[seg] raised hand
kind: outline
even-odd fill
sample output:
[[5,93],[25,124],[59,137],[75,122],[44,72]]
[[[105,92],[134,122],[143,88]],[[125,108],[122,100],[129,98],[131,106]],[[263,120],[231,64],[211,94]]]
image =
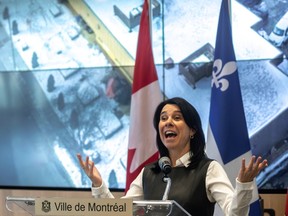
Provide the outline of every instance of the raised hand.
[[77,156],[79,163],[81,167],[92,182],[92,186],[97,187],[101,186],[102,182],[102,178],[100,174],[93,161],[89,160],[89,157],[87,156],[85,161],[83,160],[81,155],[79,154],[77,154]]
[[243,182],[241,183],[249,182],[253,181],[256,176],[258,175],[261,170],[268,166],[268,162],[266,159],[262,161],[262,157],[258,157],[256,161],[256,156],[252,156],[252,157],[247,167],[246,166],[245,162],[245,158],[242,159],[242,165],[238,175],[238,181]]

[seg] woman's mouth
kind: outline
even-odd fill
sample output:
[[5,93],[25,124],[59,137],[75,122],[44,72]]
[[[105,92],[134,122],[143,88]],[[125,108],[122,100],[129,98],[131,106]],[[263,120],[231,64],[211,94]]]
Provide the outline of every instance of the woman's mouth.
[[169,131],[171,130],[167,131],[164,132],[165,138],[173,138],[177,136],[177,133],[173,131]]

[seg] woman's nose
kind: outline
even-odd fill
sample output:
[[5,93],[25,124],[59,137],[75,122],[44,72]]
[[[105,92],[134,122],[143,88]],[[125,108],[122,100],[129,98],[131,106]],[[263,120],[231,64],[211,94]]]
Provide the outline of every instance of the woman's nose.
[[169,126],[173,125],[173,123],[171,119],[172,118],[168,118],[165,124],[165,126]]

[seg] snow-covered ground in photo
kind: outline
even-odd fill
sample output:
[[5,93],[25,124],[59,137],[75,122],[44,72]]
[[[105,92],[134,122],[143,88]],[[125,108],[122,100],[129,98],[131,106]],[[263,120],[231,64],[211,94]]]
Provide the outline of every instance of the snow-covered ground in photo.
[[[33,52],[37,53],[39,65],[36,70],[46,70],[96,68],[111,67],[111,63],[97,45],[88,41],[77,22],[74,14],[64,5],[58,4],[56,0],[45,1],[37,0],[7,0],[1,1],[0,8],[1,13],[6,5],[9,9],[10,20],[5,20],[1,17],[0,22],[8,38],[12,40],[15,50],[24,62],[25,66],[15,64],[12,46],[3,46],[3,53],[11,53],[11,55],[0,55],[0,71],[12,71],[33,70],[32,59]],[[161,66],[164,60],[170,57],[178,63],[207,43],[215,47],[219,11],[220,7],[220,0],[193,1],[189,0],[172,0],[164,2],[164,38],[163,34],[162,17],[153,18],[152,27],[153,51],[159,77],[160,86],[167,97],[182,96],[195,105],[201,116],[205,133],[207,131],[210,97],[210,87],[211,77],[204,77],[196,83],[196,90],[191,86],[179,72],[178,65],[170,69],[166,69]],[[251,26],[260,21],[260,18],[234,0],[232,4],[232,23],[234,47],[239,69],[239,73],[248,128],[251,136],[282,112],[288,107],[288,77],[277,68],[271,64],[269,60],[274,58],[281,54],[280,50],[276,48],[253,30]],[[122,7],[141,4],[141,0],[128,1],[124,0],[85,0],[103,22],[133,57],[136,53],[139,26],[135,26],[130,33],[128,27],[113,13],[113,4],[118,4]],[[99,166],[102,171],[104,180],[108,181],[109,174],[112,169],[118,170],[117,177],[120,183],[119,187],[123,188],[125,181],[125,170],[119,161],[126,163],[125,152],[127,148],[127,137],[129,125],[128,116],[122,118],[123,128],[107,140],[96,140],[95,144],[104,158]],[[56,143],[55,150],[63,164],[72,179],[76,180],[75,185],[79,187],[80,171],[77,163],[66,163],[74,160],[67,159],[69,152]],[[66,80],[59,72],[57,80],[57,85],[67,89],[68,85],[75,85],[79,84],[79,79]],[[40,73],[34,72],[35,76],[44,90],[49,73]],[[55,18],[50,11],[55,5],[60,8],[63,13]],[[15,19],[18,24],[19,33],[12,36],[12,23]],[[99,79],[103,77],[88,72],[88,79]],[[113,144],[113,150],[121,150],[113,152],[108,151]],[[109,110],[115,108],[113,103],[109,105]],[[164,58],[163,55],[163,37],[164,39]],[[86,119],[90,117],[87,111]]]

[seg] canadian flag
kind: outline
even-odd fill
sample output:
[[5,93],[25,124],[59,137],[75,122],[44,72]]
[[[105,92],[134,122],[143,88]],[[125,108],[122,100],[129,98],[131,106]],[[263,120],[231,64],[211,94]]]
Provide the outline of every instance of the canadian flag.
[[134,73],[132,88],[131,108],[130,113],[130,125],[128,147],[127,165],[126,184],[126,192],[129,188],[131,183],[137,176],[145,165],[158,159],[158,151],[156,145],[156,132],[153,126],[153,118],[156,107],[161,101],[163,97],[160,88],[158,80],[156,68],[154,62],[153,54],[150,35],[149,16],[149,11],[148,0],[145,0],[141,17],[138,38],[137,50],[136,55]]

